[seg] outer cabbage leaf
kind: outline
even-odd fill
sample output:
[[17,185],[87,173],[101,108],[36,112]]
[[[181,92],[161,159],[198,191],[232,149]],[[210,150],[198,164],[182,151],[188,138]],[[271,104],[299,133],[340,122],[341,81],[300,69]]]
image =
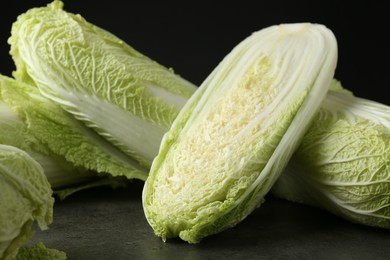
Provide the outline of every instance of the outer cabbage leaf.
[[[86,182],[94,180],[99,177],[95,173],[80,167],[75,167],[69,162],[64,159],[64,158],[53,153],[29,132],[26,124],[17,115],[1,98],[1,89],[0,91],[0,144],[3,144],[13,146],[23,150],[36,160],[43,168],[46,176],[53,189]],[[0,81],[4,80],[0,75]],[[0,87],[4,84],[0,83]]]
[[323,208],[352,222],[377,227],[390,228],[390,107],[376,102],[346,94],[338,90],[329,92],[319,114],[310,128],[285,170],[272,189],[272,194],[282,198]]
[[66,260],[67,258],[66,253],[55,249],[48,248],[41,242],[31,247],[25,246],[24,246],[20,248],[15,260]]
[[5,260],[12,259],[17,253],[19,248],[28,242],[33,233],[31,226],[36,220],[40,228],[44,230],[48,228],[48,225],[52,223],[53,215],[53,207],[54,201],[50,185],[45,176],[42,168],[35,160],[22,150],[11,146],[4,145],[0,145],[0,258]]
[[36,87],[20,82],[8,77],[0,75],[0,90],[2,100],[16,113],[17,117],[21,119],[25,125],[26,134],[23,134],[24,137],[39,140],[30,148],[54,158],[58,157],[71,163],[76,168],[80,167],[84,169],[90,170],[102,175],[110,174],[112,176],[124,176],[129,179],[138,179],[145,180],[148,174],[148,170],[115,147],[110,143],[95,132],[76,119],[70,114],[49,99],[42,96]]
[[17,20],[13,25],[10,40],[11,52],[18,70],[14,73],[16,79],[36,84],[44,96],[51,99],[122,150],[148,169],[156,155],[163,135],[168,129],[184,104],[197,88],[193,85],[176,74],[140,53],[112,34],[88,22],[80,16],[64,11],[62,1],[54,1],[47,6],[40,8],[34,8],[19,16]]
[[337,57],[337,44],[333,33],[323,25],[303,23],[277,25],[255,32],[232,50],[202,84],[199,89],[189,100],[179,114],[168,133],[164,136],[159,153],[153,162],[152,168],[143,190],[143,204],[145,215],[154,232],[164,240],[177,236],[190,243],[196,243],[205,237],[236,225],[262,203],[264,197],[284,168],[322,102],[334,73]]

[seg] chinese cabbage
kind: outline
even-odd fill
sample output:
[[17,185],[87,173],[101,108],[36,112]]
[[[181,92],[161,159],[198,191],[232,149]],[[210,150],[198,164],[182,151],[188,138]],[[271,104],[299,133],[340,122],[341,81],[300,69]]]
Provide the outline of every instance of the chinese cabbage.
[[143,205],[146,218],[156,234],[164,240],[178,236],[189,243],[196,243],[205,237],[236,225],[262,203],[264,195],[268,192],[285,166],[324,99],[335,70],[337,58],[337,44],[333,33],[323,25],[306,23],[277,25],[255,32],[232,50],[203,83],[182,109],[168,133],[164,136],[159,153],[154,161],[143,191]]
[[323,208],[349,221],[365,225],[386,228],[390,228],[390,107],[371,100],[355,97],[350,93],[340,92],[339,88],[332,87],[333,91],[329,92],[319,113],[285,170],[271,190],[273,195],[285,199]]
[[30,156],[25,152],[16,147],[0,144],[0,243],[0,259],[12,259],[17,253],[19,248],[27,243],[33,234],[32,225],[35,220],[42,230],[46,230],[53,220],[53,210],[54,200],[51,187],[45,175],[41,166]]
[[171,70],[164,67],[140,53],[112,34],[86,21],[82,16],[63,11],[63,2],[56,0],[44,7],[31,9],[20,15],[13,25],[9,42],[11,46],[11,53],[17,68],[13,75],[17,79],[37,86],[42,94],[56,103],[116,146],[148,170],[157,153],[163,135],[168,129],[176,116],[189,97],[195,92],[196,86],[181,78]]
[[[50,157],[66,161],[72,164],[72,167],[93,171],[102,176],[110,175],[116,177],[123,176],[129,179],[136,179],[145,180],[148,174],[148,170],[115,147],[110,143],[95,132],[77,120],[70,114],[49,99],[42,96],[38,89],[31,85],[16,80],[12,78],[0,75],[0,91],[2,100],[16,115],[24,123],[19,130],[24,129],[25,133],[21,133],[25,139],[37,140],[29,150],[33,149]],[[73,179],[63,173],[62,177]],[[73,172],[69,174],[77,174],[77,172]]]

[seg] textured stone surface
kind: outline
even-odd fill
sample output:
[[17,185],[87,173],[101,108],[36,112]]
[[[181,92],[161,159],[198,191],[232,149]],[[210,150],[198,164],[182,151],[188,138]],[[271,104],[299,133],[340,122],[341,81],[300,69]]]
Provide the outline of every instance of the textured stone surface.
[[66,252],[69,260],[86,259],[109,259],[113,260],[122,259],[387,259],[390,254],[390,231],[362,226],[347,222],[322,210],[273,198],[268,196],[265,203],[237,226],[216,235],[206,238],[196,245],[190,245],[178,239],[170,240],[165,243],[159,238],[154,235],[144,216],[141,202],[142,182],[135,182],[125,189],[96,188],[77,193],[62,201],[56,201],[54,215],[54,222],[47,231],[37,231],[30,244],[42,241],[47,247],[59,249]]

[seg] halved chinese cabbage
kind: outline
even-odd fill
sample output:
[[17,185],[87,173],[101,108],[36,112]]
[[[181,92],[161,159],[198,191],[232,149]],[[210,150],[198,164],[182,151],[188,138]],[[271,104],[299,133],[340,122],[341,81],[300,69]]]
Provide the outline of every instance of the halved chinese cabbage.
[[181,111],[169,131],[164,137],[158,155],[153,162],[151,171],[143,189],[143,208],[148,221],[156,234],[164,240],[177,236],[190,243],[196,243],[205,237],[236,225],[262,203],[264,195],[269,191],[283,169],[298,144],[324,99],[335,70],[337,58],[337,42],[332,32],[323,25],[307,23],[274,25],[254,33],[233,49],[203,83]]

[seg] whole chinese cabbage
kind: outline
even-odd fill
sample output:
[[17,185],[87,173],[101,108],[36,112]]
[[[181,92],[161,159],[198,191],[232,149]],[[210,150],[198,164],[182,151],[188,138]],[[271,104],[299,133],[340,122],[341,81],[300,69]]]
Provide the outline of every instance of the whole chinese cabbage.
[[153,162],[151,171],[143,189],[143,208],[148,221],[156,234],[164,240],[177,236],[190,243],[196,243],[206,236],[214,234],[237,224],[261,204],[265,195],[271,188],[290,158],[324,99],[335,70],[337,58],[337,44],[333,33],[323,25],[306,23],[274,25],[254,33],[233,49],[203,83],[180,112],[168,133],[164,136],[159,153]]
[[12,74],[18,80],[37,86],[43,96],[53,101],[113,144],[147,170],[157,153],[163,135],[168,129],[176,116],[189,97],[194,93],[197,87],[140,53],[112,34],[86,21],[82,16],[63,11],[63,2],[56,0],[44,7],[31,9],[20,15],[13,25],[9,42],[11,46],[11,54],[18,69]]
[[36,221],[41,229],[45,230],[52,223],[53,217],[53,207],[54,201],[51,188],[41,166],[30,156],[25,152],[16,147],[0,144],[0,259],[10,260],[14,258],[17,253],[19,248],[27,243],[33,234],[32,228],[32,223]]
[[282,198],[323,208],[332,212],[350,221],[361,224],[385,228],[390,228],[390,107],[386,105],[338,91],[330,91],[318,115],[285,170],[272,189],[272,194]]

